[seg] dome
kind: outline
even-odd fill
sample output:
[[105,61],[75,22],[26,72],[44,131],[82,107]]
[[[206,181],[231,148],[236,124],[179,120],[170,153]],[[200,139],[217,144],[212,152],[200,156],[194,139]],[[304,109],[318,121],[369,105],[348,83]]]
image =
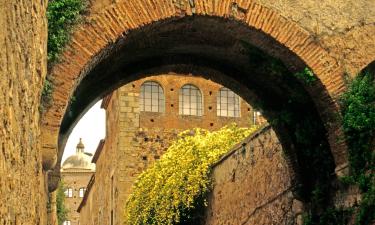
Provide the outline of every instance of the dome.
[[92,155],[93,154],[84,152],[84,146],[81,139],[80,140],[77,146],[76,152],[77,153],[71,156],[70,156],[63,162],[62,167],[63,170],[72,169],[95,170],[95,164],[93,163],[91,163],[92,157]]
[[63,162],[62,169],[85,169],[94,170],[95,168],[95,164],[91,163],[92,157],[86,154],[79,153],[69,157]]

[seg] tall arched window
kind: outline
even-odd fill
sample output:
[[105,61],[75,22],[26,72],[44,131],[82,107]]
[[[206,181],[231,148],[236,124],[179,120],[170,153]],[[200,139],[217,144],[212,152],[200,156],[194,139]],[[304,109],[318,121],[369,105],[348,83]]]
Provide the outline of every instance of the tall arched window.
[[184,115],[189,115],[202,116],[202,95],[199,89],[195,86],[188,84],[189,85],[185,85],[180,89],[179,96],[179,114]]
[[141,88],[140,97],[140,111],[153,112],[164,112],[164,95],[162,87],[156,82],[151,81],[147,81],[142,84]]
[[240,100],[239,96],[229,89],[224,87],[219,90],[219,92],[217,98],[217,114],[218,116],[231,117],[239,117],[240,115]]

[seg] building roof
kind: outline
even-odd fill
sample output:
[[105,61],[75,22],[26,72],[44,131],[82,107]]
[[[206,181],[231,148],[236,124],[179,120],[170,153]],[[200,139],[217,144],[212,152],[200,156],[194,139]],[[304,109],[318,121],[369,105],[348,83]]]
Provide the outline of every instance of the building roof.
[[63,171],[70,170],[76,170],[78,169],[95,171],[95,164],[91,163],[92,158],[92,154],[84,152],[84,146],[81,139],[77,145],[76,154],[73,155],[69,157],[64,161],[62,165],[62,169]]
[[102,152],[103,147],[105,143],[105,139],[101,139],[98,145],[94,155],[91,162],[94,163],[96,163],[99,157],[101,152]]

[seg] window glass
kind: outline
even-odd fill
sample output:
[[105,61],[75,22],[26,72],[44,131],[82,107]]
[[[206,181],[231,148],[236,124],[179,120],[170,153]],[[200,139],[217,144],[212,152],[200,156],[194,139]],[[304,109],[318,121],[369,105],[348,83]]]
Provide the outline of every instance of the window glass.
[[83,188],[80,188],[79,191],[79,197],[83,198],[84,196],[85,190],[87,189]]
[[218,116],[231,117],[240,117],[240,115],[239,96],[229,89],[224,87],[219,90],[219,92],[217,98],[217,114]]
[[71,198],[73,197],[73,189],[71,188],[67,188],[64,193],[66,197]]
[[140,111],[155,112],[164,112],[164,95],[162,87],[156,82],[150,81],[146,81],[141,85],[140,99],[139,104],[140,102]]
[[183,115],[189,115],[202,116],[202,95],[200,91],[197,87],[194,86],[189,84],[190,85],[185,85],[180,89],[179,96],[179,113]]

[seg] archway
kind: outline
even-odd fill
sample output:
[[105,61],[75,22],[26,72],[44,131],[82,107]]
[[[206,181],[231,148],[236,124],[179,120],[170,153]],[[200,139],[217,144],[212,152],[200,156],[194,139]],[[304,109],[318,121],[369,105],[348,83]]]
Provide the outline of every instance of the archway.
[[[155,1],[153,5],[146,1],[141,1],[134,5],[125,2],[116,4],[97,16],[89,23],[77,30],[71,43],[63,54],[61,62],[53,67],[52,73],[56,87],[53,94],[53,105],[46,113],[43,119],[43,127],[44,169],[53,168],[55,162],[60,160],[65,141],[72,127],[89,106],[107,93],[123,84],[144,76],[169,72],[181,72],[202,75],[216,82],[226,85],[252,104],[260,107],[269,121],[273,121],[273,126],[286,152],[291,166],[296,173],[296,179],[307,187],[318,180],[316,173],[308,157],[303,151],[308,144],[315,152],[324,149],[321,155],[327,157],[329,173],[345,168],[347,160],[345,144],[338,141],[342,134],[337,116],[338,108],[333,99],[345,88],[340,68],[334,59],[330,57],[309,34],[295,24],[278,15],[274,12],[256,3],[245,3],[241,4],[231,1],[223,1],[216,3],[201,1],[194,4],[176,5],[171,2]],[[313,82],[306,82],[303,77],[298,80],[293,74],[302,70],[308,66],[316,75]],[[315,177],[312,182],[297,176],[302,173],[307,177]],[[302,138],[310,134],[307,142]]]

